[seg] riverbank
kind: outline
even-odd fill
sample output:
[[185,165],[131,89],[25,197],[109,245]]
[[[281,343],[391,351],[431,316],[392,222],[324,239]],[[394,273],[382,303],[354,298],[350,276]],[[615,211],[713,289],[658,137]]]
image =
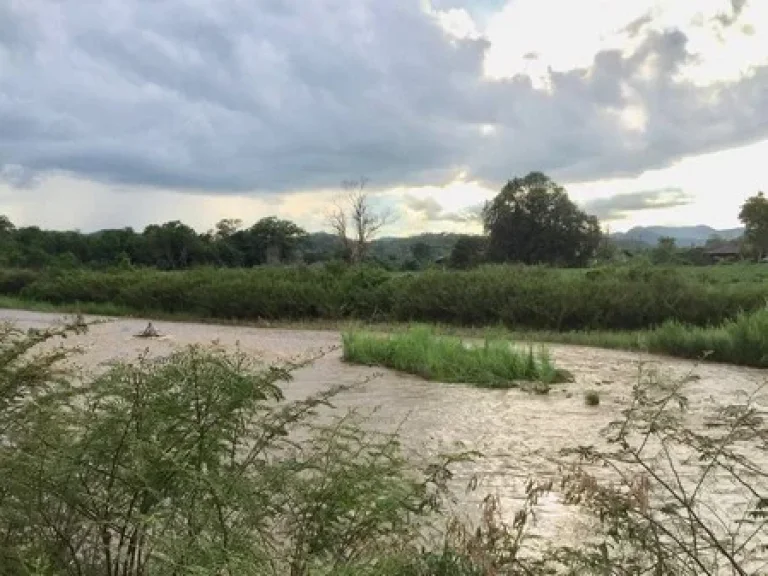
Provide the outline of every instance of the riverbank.
[[[742,313],[733,320],[727,320],[718,326],[704,327],[687,326],[673,321],[654,329],[629,331],[595,330],[591,331],[511,330],[503,326],[478,327],[435,324],[430,327],[436,334],[473,338],[503,338],[527,344],[551,343],[648,353],[666,356],[760,368],[768,367],[768,310],[759,310],[752,313]],[[351,319],[263,320],[224,319],[204,317],[182,312],[154,312],[150,315],[122,306],[106,303],[54,304],[0,295],[0,309],[33,311],[54,314],[88,314],[108,317],[145,319],[149,317],[170,322],[195,322],[200,324],[296,330],[331,331],[348,332],[362,329],[385,334],[402,333],[414,324],[390,322],[365,322]]]
[[[476,519],[487,494],[493,494],[499,501],[505,518],[510,518],[525,500],[525,485],[530,478],[557,479],[562,450],[582,446],[605,446],[601,431],[631,405],[639,375],[658,373],[662,382],[685,381],[686,419],[700,429],[721,407],[737,405],[745,392],[758,390],[755,402],[768,406],[768,395],[759,389],[766,375],[759,370],[716,364],[700,364],[639,353],[560,345],[549,346],[553,362],[574,375],[574,382],[541,396],[518,390],[498,390],[441,382],[430,382],[387,370],[350,365],[342,362],[339,332],[328,330],[309,330],[159,321],[152,322],[164,339],[136,338],[147,320],[123,318],[93,325],[86,334],[71,336],[63,343],[80,348],[82,352],[71,359],[87,372],[99,372],[113,360],[133,361],[141,355],[166,356],[189,345],[216,344],[226,350],[237,350],[266,363],[289,359],[316,358],[312,363],[296,370],[282,388],[287,401],[301,400],[340,385],[349,387],[333,398],[333,410],[342,413],[350,410],[363,416],[370,430],[396,433],[406,455],[420,462],[455,452],[478,453],[478,458],[458,463],[448,484],[457,496],[456,513]],[[566,543],[580,542],[590,533],[577,509],[552,496],[542,498],[536,507],[537,521],[530,534],[541,541]],[[40,328],[61,320],[61,315],[3,309],[0,318],[24,328]],[[730,509],[744,504],[743,494],[729,484],[717,487],[717,501]],[[599,406],[586,406],[583,395],[590,390],[599,394]],[[684,474],[696,474],[697,463],[682,467]],[[464,491],[469,484],[476,490]]]

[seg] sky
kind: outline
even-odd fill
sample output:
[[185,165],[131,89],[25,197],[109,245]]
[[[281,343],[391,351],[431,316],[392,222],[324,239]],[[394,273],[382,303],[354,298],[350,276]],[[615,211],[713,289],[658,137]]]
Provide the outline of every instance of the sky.
[[327,229],[327,215],[345,180],[366,177],[373,202],[396,215],[386,235],[449,231],[480,232],[479,208],[511,178],[540,170],[565,187],[573,200],[614,232],[638,225],[710,225],[718,229],[737,226],[740,203],[760,190],[768,190],[768,2],[762,0],[303,0],[3,0],[0,4],[0,211],[17,224],[86,231],[180,220],[204,232],[222,218],[241,218],[247,225],[270,214],[290,219],[311,231]]

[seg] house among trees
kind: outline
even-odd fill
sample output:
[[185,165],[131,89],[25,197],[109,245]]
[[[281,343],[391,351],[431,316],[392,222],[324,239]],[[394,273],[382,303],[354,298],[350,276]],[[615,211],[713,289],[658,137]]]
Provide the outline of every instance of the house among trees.
[[705,251],[705,255],[713,262],[728,262],[737,261],[742,259],[742,246],[740,241],[731,241],[722,244],[714,248]]

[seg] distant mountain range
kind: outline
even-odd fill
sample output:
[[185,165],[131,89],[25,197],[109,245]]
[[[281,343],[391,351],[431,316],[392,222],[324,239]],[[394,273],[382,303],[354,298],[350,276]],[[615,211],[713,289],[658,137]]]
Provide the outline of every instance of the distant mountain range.
[[[622,249],[633,252],[655,247],[661,237],[671,237],[675,239],[678,247],[703,246],[711,237],[719,237],[725,240],[733,240],[743,235],[745,229],[741,228],[719,230],[706,225],[685,227],[666,227],[662,226],[636,227],[624,233],[614,233],[610,235],[615,244]],[[451,233],[423,233],[406,237],[384,237],[374,240],[371,244],[371,255],[380,260],[401,263],[413,258],[412,249],[415,244],[425,244],[429,246],[430,258],[435,259],[448,255],[461,234]],[[309,244],[306,250],[309,261],[319,258],[329,258],[340,250],[339,238],[326,232],[317,232],[309,235]]]
[[611,238],[620,243],[646,244],[652,246],[656,245],[661,237],[673,237],[679,247],[703,246],[707,240],[713,237],[719,237],[725,240],[732,240],[738,238],[744,234],[744,228],[718,230],[708,226],[700,225],[699,226],[677,227],[652,226],[648,227],[635,227],[624,233],[617,233],[611,234]]

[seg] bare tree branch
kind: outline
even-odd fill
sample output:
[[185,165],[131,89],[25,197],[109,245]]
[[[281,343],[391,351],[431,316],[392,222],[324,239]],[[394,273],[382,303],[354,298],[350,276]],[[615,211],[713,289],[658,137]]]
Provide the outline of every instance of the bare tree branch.
[[383,227],[389,224],[393,219],[392,210],[377,210],[373,205],[369,194],[365,189],[368,182],[368,178],[361,178],[357,180],[343,181],[342,186],[345,192],[335,204],[328,216],[329,225],[333,231],[339,238],[351,262],[359,262],[365,259],[371,242]]

